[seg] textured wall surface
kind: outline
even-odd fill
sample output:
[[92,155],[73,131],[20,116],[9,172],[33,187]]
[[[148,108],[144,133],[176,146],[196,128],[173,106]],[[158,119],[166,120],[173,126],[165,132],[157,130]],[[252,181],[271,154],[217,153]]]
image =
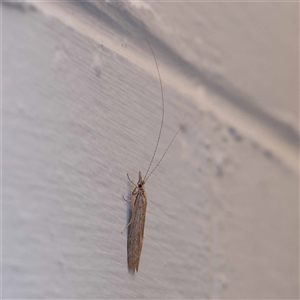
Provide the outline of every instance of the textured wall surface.
[[[106,4],[87,1],[59,3],[46,2],[1,4],[2,34],[2,297],[9,299],[146,299],[299,299],[299,129],[298,85],[299,81],[299,3],[151,3],[141,2]],[[148,202],[144,242],[139,271],[134,277],[127,273],[126,258],[126,234],[120,234],[126,223],[126,206],[121,197],[128,194],[127,172],[137,181],[138,171],[145,173],[156,145],[162,111],[160,90],[156,67],[145,37],[149,39],[157,57],[164,85],[165,103],[165,123],[155,163],[159,160],[178,128],[182,129],[163,161],[146,183]]]

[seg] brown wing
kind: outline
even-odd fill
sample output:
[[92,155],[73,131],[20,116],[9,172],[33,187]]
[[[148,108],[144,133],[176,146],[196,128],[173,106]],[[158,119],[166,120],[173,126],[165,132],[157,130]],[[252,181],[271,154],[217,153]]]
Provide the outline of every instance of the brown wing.
[[128,235],[127,250],[127,254],[128,268],[129,272],[133,272],[138,271],[139,264],[141,252],[142,250],[144,231],[145,218],[146,214],[147,200],[142,191],[137,194],[135,201],[131,219],[131,224],[129,227]]
[[[133,213],[134,209],[134,205],[137,197],[137,194],[133,195],[131,190],[131,196],[130,203],[127,209],[127,224],[129,224],[132,218]],[[130,226],[130,224],[127,229],[127,241],[129,240]]]

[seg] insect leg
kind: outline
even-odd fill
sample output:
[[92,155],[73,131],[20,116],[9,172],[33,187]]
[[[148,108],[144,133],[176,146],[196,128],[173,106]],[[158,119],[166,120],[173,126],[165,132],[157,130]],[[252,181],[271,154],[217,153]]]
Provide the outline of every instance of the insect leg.
[[132,200],[133,199],[128,200],[124,198],[126,197],[122,196],[122,199],[126,202],[131,202]]
[[128,172],[127,175],[128,179],[136,188],[137,186],[130,178]]
[[122,233],[131,225],[132,221],[132,218],[130,221],[125,227],[121,233]]

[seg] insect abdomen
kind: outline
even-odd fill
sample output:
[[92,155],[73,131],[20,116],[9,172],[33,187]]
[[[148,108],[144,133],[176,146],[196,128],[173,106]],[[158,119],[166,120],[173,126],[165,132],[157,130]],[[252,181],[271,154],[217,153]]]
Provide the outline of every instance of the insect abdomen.
[[143,192],[140,190],[136,196],[135,203],[132,213],[131,221],[131,225],[129,227],[128,241],[127,248],[127,252],[128,268],[129,272],[134,272],[138,271],[139,263],[142,249],[144,232],[145,217],[146,215],[147,200]]

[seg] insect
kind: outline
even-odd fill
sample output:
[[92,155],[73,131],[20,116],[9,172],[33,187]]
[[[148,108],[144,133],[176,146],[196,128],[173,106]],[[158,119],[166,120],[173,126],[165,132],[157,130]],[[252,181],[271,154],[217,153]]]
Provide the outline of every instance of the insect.
[[123,197],[124,201],[130,202],[130,207],[129,222],[123,231],[128,227],[127,242],[127,255],[128,271],[133,274],[138,271],[143,242],[145,221],[147,204],[147,198],[145,188],[145,184],[151,175],[158,166],[164,157],[180,130],[178,130],[169,144],[163,155],[159,161],[150,173],[149,175],[148,175],[156,153],[160,139],[162,131],[164,119],[164,96],[163,91],[162,82],[158,65],[155,55],[150,43],[147,38],[146,38],[154,59],[156,66],[159,79],[162,98],[162,116],[160,128],[158,137],[155,149],[151,160],[148,168],[143,179],[141,171],[139,174],[139,178],[137,184],[134,183],[127,174],[128,179],[135,187],[131,193],[131,199],[127,200]]

